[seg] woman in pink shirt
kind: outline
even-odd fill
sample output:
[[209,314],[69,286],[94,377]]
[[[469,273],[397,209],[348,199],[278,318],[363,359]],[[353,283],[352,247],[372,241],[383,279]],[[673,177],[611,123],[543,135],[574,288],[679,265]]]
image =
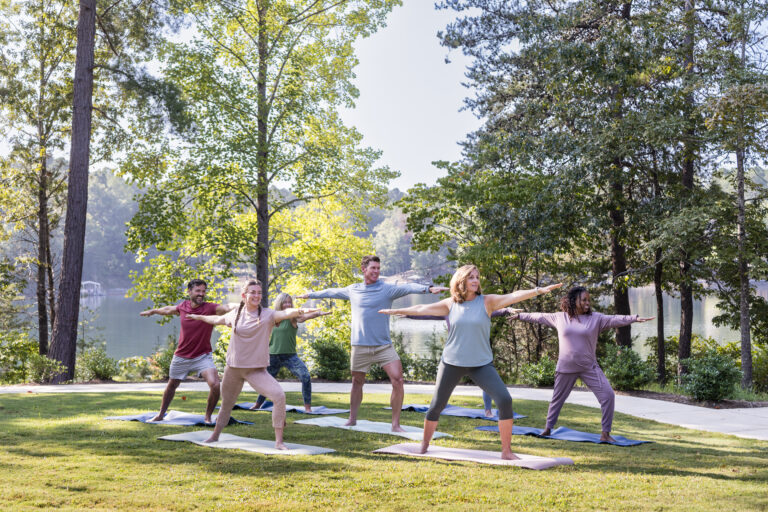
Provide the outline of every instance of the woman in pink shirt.
[[586,288],[578,286],[570,289],[561,301],[561,313],[520,313],[511,317],[527,322],[545,325],[557,329],[559,344],[559,355],[555,375],[555,380],[552,400],[549,407],[545,429],[541,435],[549,435],[557,421],[561,408],[579,377],[595,395],[601,405],[602,413],[602,426],[601,441],[612,442],[616,441],[610,436],[614,411],[614,402],[615,396],[609,382],[597,362],[596,351],[598,336],[604,330],[625,326],[635,322],[645,322],[656,317],[644,318],[634,315],[606,315],[591,311],[590,297]]
[[258,281],[250,280],[244,286],[241,295],[242,299],[238,308],[224,315],[187,315],[188,318],[199,320],[214,325],[227,325],[233,328],[226,356],[226,366],[221,385],[222,403],[213,433],[206,442],[217,442],[224,426],[228,424],[232,409],[242,389],[243,384],[246,380],[255,391],[270,398],[273,403],[272,423],[275,430],[276,449],[288,449],[283,442],[283,431],[285,423],[286,407],[285,395],[279,384],[267,371],[269,364],[269,343],[270,335],[276,323],[317,311],[317,309],[300,309],[292,308],[279,311],[261,307],[262,287]]

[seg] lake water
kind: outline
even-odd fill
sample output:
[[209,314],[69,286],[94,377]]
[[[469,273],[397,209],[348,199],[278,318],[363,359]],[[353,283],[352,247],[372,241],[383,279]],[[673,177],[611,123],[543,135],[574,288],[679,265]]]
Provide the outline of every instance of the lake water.
[[[86,308],[81,316],[90,319],[84,329],[89,338],[97,337],[105,340],[109,356],[118,359],[139,355],[148,356],[155,352],[159,346],[165,345],[169,336],[178,337],[178,317],[174,317],[164,326],[157,322],[158,316],[140,317],[138,313],[153,306],[147,302],[137,302],[119,295],[84,298],[82,303]],[[413,320],[402,318],[392,318],[392,331],[402,332],[409,351],[425,355],[429,338],[434,335],[445,337],[445,323],[441,321]],[[739,340],[739,332],[723,327],[715,327],[710,319],[718,314],[716,298],[706,298],[694,302],[693,332],[706,337],[713,337],[721,343]],[[656,305],[652,286],[630,290],[630,304],[632,313],[650,317],[656,314]],[[679,299],[664,295],[665,319],[665,335],[676,335],[679,331],[680,307]],[[642,345],[645,338],[656,335],[656,321],[632,324],[632,337],[640,337],[634,348],[644,357],[647,351]],[[399,307],[438,300],[436,296],[412,295],[396,300],[393,307]],[[757,285],[759,295],[768,298],[768,283],[762,282]],[[218,334],[214,331],[214,345]]]

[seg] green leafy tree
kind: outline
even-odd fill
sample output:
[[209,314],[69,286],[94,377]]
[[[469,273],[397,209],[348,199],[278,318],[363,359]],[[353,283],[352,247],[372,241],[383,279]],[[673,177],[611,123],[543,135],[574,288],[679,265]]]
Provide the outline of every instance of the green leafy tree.
[[[357,92],[352,83],[355,59],[352,44],[356,39],[367,36],[379,27],[397,0],[193,2],[185,10],[196,35],[188,42],[168,43],[163,54],[164,75],[178,87],[192,125],[181,137],[169,137],[165,143],[148,140],[138,143],[125,169],[139,185],[154,185],[140,200],[139,211],[130,224],[128,249],[142,254],[152,247],[160,251],[179,251],[178,267],[193,268],[201,261],[215,262],[218,275],[227,276],[233,268],[256,268],[256,277],[266,285],[263,301],[268,305],[270,247],[274,231],[270,226],[278,212],[305,201],[338,196],[353,215],[362,216],[364,203],[381,204],[387,194],[382,184],[397,174],[373,165],[379,153],[360,147],[361,135],[341,123],[337,110],[341,106],[351,106]],[[276,184],[290,184],[290,197],[277,193]],[[152,276],[145,273],[139,278],[138,289]]]

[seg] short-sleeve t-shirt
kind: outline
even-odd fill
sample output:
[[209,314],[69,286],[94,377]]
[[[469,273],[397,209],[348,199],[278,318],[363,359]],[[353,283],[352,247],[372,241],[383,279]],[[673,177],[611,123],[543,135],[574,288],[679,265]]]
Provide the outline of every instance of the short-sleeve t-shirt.
[[191,302],[187,299],[176,305],[180,315],[180,322],[181,326],[178,346],[174,354],[179,357],[190,359],[198,357],[204,354],[212,352],[210,340],[214,326],[198,320],[187,319],[187,314],[214,315],[219,304],[205,302],[196,308],[192,308]]
[[[226,356],[226,365],[235,368],[265,368],[269,366],[269,341],[271,333],[275,325],[274,318],[274,310],[262,307],[260,315],[256,312],[248,312],[247,308],[243,307],[237,320],[237,309],[230,311],[225,317],[227,325],[231,326],[233,330]],[[235,329],[235,325],[236,318],[237,324]]]

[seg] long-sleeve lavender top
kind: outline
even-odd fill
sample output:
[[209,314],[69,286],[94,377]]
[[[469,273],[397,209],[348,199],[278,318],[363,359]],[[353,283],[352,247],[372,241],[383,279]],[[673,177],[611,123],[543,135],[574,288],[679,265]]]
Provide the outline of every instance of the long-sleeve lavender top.
[[578,315],[572,318],[564,312],[556,313],[520,313],[518,319],[526,322],[542,324],[556,329],[558,333],[559,345],[559,355],[556,370],[561,373],[576,373],[593,368],[597,364],[596,355],[596,347],[599,334],[603,331],[612,328],[622,327],[637,321],[639,315],[606,315],[594,312],[588,315]]

